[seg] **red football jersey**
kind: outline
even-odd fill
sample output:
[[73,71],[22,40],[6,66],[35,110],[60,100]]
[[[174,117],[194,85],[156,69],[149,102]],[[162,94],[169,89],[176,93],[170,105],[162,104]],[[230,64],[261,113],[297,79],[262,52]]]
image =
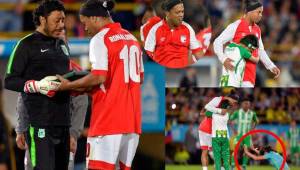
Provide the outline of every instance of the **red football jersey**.
[[212,35],[212,30],[211,26],[208,27],[200,31],[196,36],[197,39],[202,45],[201,49],[204,53],[205,55],[206,50],[207,51],[210,44],[211,39]]
[[[261,33],[260,27],[256,24],[251,25],[243,18],[238,21],[240,22],[234,22],[238,25],[232,42],[239,43],[240,40],[247,35],[251,34],[255,35],[258,39],[260,39]],[[256,64],[248,60],[246,60],[246,65],[245,70],[244,77],[243,81],[249,81],[254,84],[255,84],[256,74]],[[255,57],[258,57],[258,49],[257,49],[251,54]]]
[[151,18],[142,26],[141,25],[140,32],[141,40],[144,44],[145,42],[145,40],[151,28],[156,24],[162,20],[160,17],[155,16]]
[[192,27],[188,24],[183,21],[181,25],[174,29],[170,29],[170,28],[164,19],[156,24],[150,29],[149,33],[146,38],[145,43],[145,49],[147,52],[153,59],[155,61],[162,65],[172,68],[180,68],[188,66],[188,59],[189,53],[191,50],[193,54],[201,50],[201,46],[199,42],[196,38],[195,33]]
[[98,32],[91,40],[89,57],[92,64],[92,74],[105,76],[106,78],[105,82],[92,94],[92,112],[89,132],[88,136],[96,136],[116,134],[127,133],[141,133],[141,81],[144,70],[143,68],[142,53],[140,46],[136,38],[126,30],[122,29],[120,23],[113,23],[107,25]]
[[205,117],[201,122],[199,126],[199,130],[201,130],[203,132],[210,134],[212,133],[212,118],[210,117]]
[[[205,117],[201,122],[198,129],[203,132],[210,134],[212,133],[212,117]],[[221,95],[220,97],[215,97],[207,104],[209,104],[217,108],[219,108],[221,104],[224,99]]]

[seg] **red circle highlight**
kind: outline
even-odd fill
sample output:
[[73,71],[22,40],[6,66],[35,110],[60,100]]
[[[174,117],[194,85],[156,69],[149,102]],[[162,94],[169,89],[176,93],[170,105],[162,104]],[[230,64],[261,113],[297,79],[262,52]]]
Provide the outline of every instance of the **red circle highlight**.
[[239,165],[237,157],[238,153],[238,151],[241,141],[243,141],[247,136],[252,135],[256,133],[264,133],[268,134],[272,136],[278,141],[279,141],[280,144],[283,150],[283,161],[281,165],[280,170],[283,170],[284,168],[284,167],[286,160],[286,149],[282,140],[274,133],[270,131],[262,129],[258,129],[256,130],[252,130],[242,136],[240,140],[238,142],[234,149],[234,158],[235,164],[238,170],[242,170],[241,169]]

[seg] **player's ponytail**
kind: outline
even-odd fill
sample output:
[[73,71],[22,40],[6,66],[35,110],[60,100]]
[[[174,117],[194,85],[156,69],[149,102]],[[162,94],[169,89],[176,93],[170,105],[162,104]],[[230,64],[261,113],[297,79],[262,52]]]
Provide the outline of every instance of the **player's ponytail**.
[[102,6],[108,11],[114,10],[112,9],[115,7],[115,3],[111,0],[105,0],[104,2],[103,0]]
[[114,7],[115,5],[116,4],[112,1],[114,0],[88,0],[87,2],[83,4],[83,5],[80,9],[79,14],[85,16],[89,17],[92,16],[111,17],[110,13]]

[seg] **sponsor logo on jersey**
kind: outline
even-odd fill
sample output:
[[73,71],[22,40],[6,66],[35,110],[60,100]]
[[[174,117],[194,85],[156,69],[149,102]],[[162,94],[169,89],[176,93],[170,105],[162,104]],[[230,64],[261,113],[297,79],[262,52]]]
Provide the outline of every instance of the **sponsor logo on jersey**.
[[38,137],[40,138],[44,138],[45,136],[45,129],[38,129]]
[[162,42],[163,42],[167,39],[165,37],[161,37],[160,40]]
[[180,39],[182,43],[185,43],[187,39],[185,35],[182,35]]

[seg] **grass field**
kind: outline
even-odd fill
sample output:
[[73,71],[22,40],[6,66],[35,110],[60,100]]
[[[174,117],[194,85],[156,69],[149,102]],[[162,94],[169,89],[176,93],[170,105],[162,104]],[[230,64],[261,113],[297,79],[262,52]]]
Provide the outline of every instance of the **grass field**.
[[[166,165],[166,170],[202,170],[202,167],[200,165],[190,166],[173,165]],[[276,169],[270,166],[249,166],[248,165],[247,170],[274,170]],[[300,167],[290,167],[290,170],[300,170]],[[213,166],[211,166],[207,169],[211,170],[214,170]]]

